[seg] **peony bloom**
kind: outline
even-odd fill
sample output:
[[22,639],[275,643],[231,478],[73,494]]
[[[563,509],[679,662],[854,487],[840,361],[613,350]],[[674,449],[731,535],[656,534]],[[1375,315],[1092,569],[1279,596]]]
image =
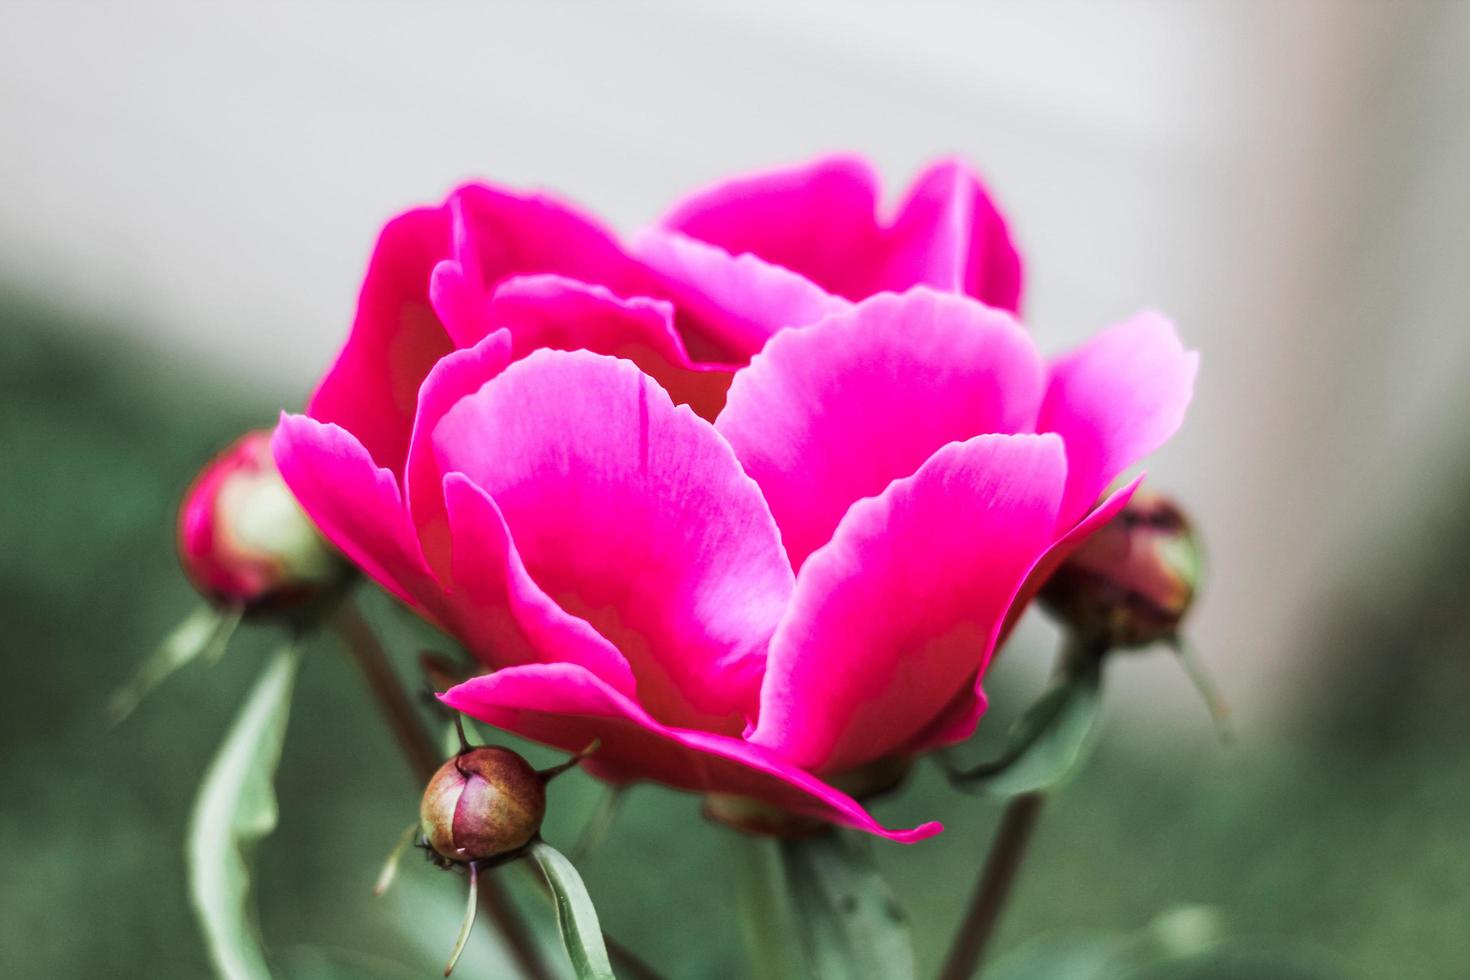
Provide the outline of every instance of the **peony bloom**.
[[388,225],[370,266],[352,336],[303,416],[283,417],[274,445],[282,475],[322,531],[367,573],[494,668],[444,694],[448,705],[504,729],[572,752],[601,740],[585,767],[610,781],[650,779],[693,791],[731,795],[910,842],[939,831],[938,824],[888,831],[833,783],[852,771],[969,737],[985,706],[979,678],[1004,631],[1056,562],[1125,503],[1137,481],[1096,503],[1118,475],[1173,434],[1189,401],[1196,364],[1161,317],[1143,313],[1049,364],[1014,317],[1020,267],[1003,222],[974,177],[951,161],[928,170],[888,222],[876,217],[876,179],[862,162],[841,158],[731,182],[693,197],[627,247],[562,204],[484,187],[460,188],[441,209],[410,212]]

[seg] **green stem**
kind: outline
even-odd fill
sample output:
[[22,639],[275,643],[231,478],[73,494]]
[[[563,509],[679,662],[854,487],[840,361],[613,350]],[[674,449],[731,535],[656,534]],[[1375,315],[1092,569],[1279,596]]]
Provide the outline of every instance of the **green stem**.
[[1006,807],[998,830],[940,976],[940,980],[970,980],[976,973],[999,923],[1002,912],[1011,893],[1045,798],[1039,793],[1028,793],[1013,798]]
[[[1010,896],[1041,811],[1045,796],[1040,791],[1017,795],[1008,802],[984,865],[939,976],[939,980],[969,980],[976,975]],[[1065,637],[1053,673],[1053,678],[1062,678],[1082,670],[1097,669],[1097,661],[1106,654],[1107,648],[1097,640],[1069,631]]]

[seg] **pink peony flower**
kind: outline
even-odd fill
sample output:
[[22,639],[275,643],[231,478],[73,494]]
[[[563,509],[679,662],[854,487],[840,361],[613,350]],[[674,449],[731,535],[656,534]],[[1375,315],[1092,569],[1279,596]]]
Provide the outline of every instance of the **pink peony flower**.
[[994,648],[1051,567],[1126,502],[1137,480],[1095,504],[1115,478],[1177,429],[1191,394],[1196,362],[1161,316],[1143,313],[1049,364],[1014,318],[1020,266],[1002,220],[975,178],[953,161],[930,168],[887,223],[876,216],[876,179],[862,161],[840,158],[730,182],[692,197],[628,247],[558,202],[480,186],[461,187],[442,208],[407,213],[388,225],[370,266],[352,336],[303,416],[284,416],[273,445],[283,477],[325,535],[385,588],[459,639],[493,671],[446,692],[445,703],[500,728],[573,752],[600,738],[588,769],[612,781],[649,779],[696,792],[728,794],[905,841],[929,837],[939,825],[888,831],[832,782],[850,771],[969,737],[986,704],[979,682]]

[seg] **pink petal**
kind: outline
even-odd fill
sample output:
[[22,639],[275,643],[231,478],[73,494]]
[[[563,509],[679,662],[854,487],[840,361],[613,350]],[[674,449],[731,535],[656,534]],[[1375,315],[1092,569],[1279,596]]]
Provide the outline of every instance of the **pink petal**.
[[1067,470],[1062,441],[1053,435],[983,435],[942,448],[911,477],[896,481],[878,497],[860,500],[843,519],[830,544],[816,551],[801,571],[789,610],[772,638],[759,720],[751,738],[811,772],[839,772],[897,751],[935,722],[987,661],[1012,598],[1031,566],[1052,542]]
[[731,444],[748,473],[759,483],[779,526],[791,564],[798,569],[810,553],[825,544],[853,501],[881,492],[894,479],[910,475],[942,445],[983,433],[1031,431],[1044,386],[1044,367],[1027,333],[1006,314],[970,300],[920,288],[901,296],[885,295],[866,300],[850,311],[810,327],[778,334],[736,377],[716,426]]
[[731,255],[749,254],[802,275],[828,292],[856,300],[868,294],[861,277],[873,265],[867,250],[876,245],[878,179],[867,162],[856,156],[829,156],[798,166],[776,169],[731,179],[687,197],[661,221],[664,227],[718,247]]
[[503,280],[516,275],[548,273],[602,285],[625,297],[649,292],[654,282],[638,262],[627,255],[610,231],[566,203],[544,194],[524,194],[486,185],[466,184],[452,193],[445,205],[453,219],[453,252],[433,272],[433,294],[435,307],[458,346],[469,346],[487,333],[479,317],[485,302]]
[[526,570],[496,502],[461,474],[455,473],[445,478],[443,489],[448,526],[456,544],[453,555],[453,587],[450,602],[459,637],[482,660],[494,668],[517,664],[566,662],[586,668],[608,684],[627,695],[635,691],[635,681],[627,661],[615,647],[585,621],[569,614],[541,590]]
[[727,444],[687,407],[674,407],[666,393],[629,362],[583,352],[537,351],[515,364],[443,416],[432,440],[443,472],[461,472],[494,498],[533,579],[567,612],[587,620],[624,653],[638,679],[639,700],[660,719],[696,727],[738,731],[754,709],[767,641],[791,591],[792,573],[780,549],[778,532],[756,485],[744,474]]
[[507,330],[499,330],[478,341],[474,346],[451,353],[435,365],[421,386],[404,478],[407,507],[412,517],[425,558],[442,583],[449,583],[452,542],[444,499],[443,479],[431,442],[431,436],[440,419],[462,399],[476,391],[503,370],[512,360],[512,338]]
[[440,696],[448,706],[517,735],[573,752],[582,750],[596,738],[600,746],[585,765],[602,776],[618,781],[649,779],[689,791],[731,793],[756,799],[805,815],[859,829],[907,844],[934,835],[943,827],[929,822],[909,831],[890,831],[880,826],[858,802],[775,755],[739,739],[662,725],[636,704],[582,668],[567,664],[512,668],[472,679]]
[[1127,468],[1162,445],[1179,428],[1192,395],[1198,363],[1198,352],[1185,351],[1170,322],[1157,313],[1144,312],[1103,332],[1053,364],[1037,430],[1058,432],[1066,442],[1069,472],[1067,493],[1063,510],[1063,522],[1070,525],[1088,512],[1106,487]]
[[640,259],[663,278],[663,287],[718,345],[742,363],[755,353],[771,336],[784,327],[807,325],[851,306],[847,301],[828,293],[799,274],[748,253],[734,255],[717,246],[670,231],[649,228],[634,241],[633,249]]
[[968,294],[991,306],[1013,311],[1018,310],[1022,283],[1021,262],[1004,220],[974,172],[959,160],[942,160],[926,170],[915,182],[891,227],[886,232],[886,257],[870,289],[899,291],[917,284],[927,284],[943,290]]
[[499,287],[485,310],[485,321],[489,326],[510,330],[517,359],[540,347],[568,350],[582,349],[630,360],[667,390],[676,404],[688,404],[701,416],[712,420],[724,404],[734,365],[693,362],[673,325],[673,308],[668,302],[642,297],[621,299],[601,285],[590,285],[558,276],[542,275],[512,278]]
[[320,421],[338,424],[355,435],[375,462],[399,473],[406,453],[419,385],[433,364],[454,348],[429,303],[428,292],[431,270],[450,248],[450,219],[442,208],[406,212],[385,226],[374,250],[360,294],[356,316],[346,345],[310,400],[307,414]]
[[1142,474],[1112,493],[1047,550],[1028,573],[1025,583],[1014,599],[1001,635],[1002,644],[1045,582],[1064,560],[1095,532],[1114,517],[1124,507],[1143,480]]
[[[1118,513],[1142,481],[1141,476],[1112,494],[1072,529],[1048,548],[1028,571],[1024,582],[1011,602],[992,654],[1004,645],[1014,627],[1048,577],[1090,535]],[[987,699],[981,685],[984,673],[983,664],[973,683],[966,685],[940,718],[904,749],[907,753],[918,754],[966,740],[972,736],[987,706]]]
[[390,469],[376,466],[366,449],[353,434],[335,424],[324,424],[306,416],[283,414],[271,442],[278,468],[290,490],[325,537],[374,580],[417,611],[442,620],[438,585],[424,561],[400,495],[398,481]]

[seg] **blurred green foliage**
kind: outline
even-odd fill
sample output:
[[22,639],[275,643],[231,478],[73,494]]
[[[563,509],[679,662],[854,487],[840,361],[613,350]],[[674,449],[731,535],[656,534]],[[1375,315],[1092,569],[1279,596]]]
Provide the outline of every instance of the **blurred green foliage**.
[[[6,875],[0,894],[0,973],[12,977],[204,977],[208,970],[187,903],[182,843],[192,792],[275,637],[268,628],[243,629],[219,665],[196,665],[169,680],[120,728],[108,730],[102,709],[109,694],[195,601],[174,565],[172,527],[177,496],[198,465],[245,427],[271,423],[276,408],[241,386],[189,369],[162,351],[136,349],[20,302],[0,304],[0,622],[5,640],[5,710],[0,713],[0,847]],[[1360,978],[1464,978],[1470,958],[1470,738],[1465,606],[1470,480],[1446,489],[1444,512],[1422,518],[1423,555],[1386,593],[1342,594],[1318,649],[1301,651],[1323,670],[1282,674],[1303,681],[1301,722],[1269,741],[1247,737],[1229,751],[1214,745],[1203,721],[1197,740],[1108,725],[1088,769],[1049,806],[998,946],[1003,951],[1044,933],[1140,929],[1160,911],[1186,902],[1215,907],[1232,936],[1267,947],[1287,941],[1334,953]],[[418,789],[374,715],[358,678],[330,643],[315,642],[302,672],[280,775],[281,827],[260,849],[257,882],[263,932],[289,974],[304,977],[434,977],[456,929],[463,881],[412,861],[387,899],[369,897],[382,858],[415,810]],[[743,976],[731,867],[744,853],[728,831],[702,820],[695,799],[650,787],[633,790],[606,844],[581,866],[607,928],[674,978]],[[996,803],[955,793],[926,765],[903,795],[879,807],[891,823],[941,818],[947,833],[922,845],[877,847],[880,863],[909,909],[925,973],[937,964],[999,813]],[[603,790],[580,773],[553,786],[547,838],[568,848]],[[407,671],[423,635],[379,600],[370,609]],[[517,868],[506,868],[518,900],[543,930],[554,930],[551,913]],[[499,975],[495,950],[483,935],[460,967],[465,977]],[[1005,693],[1017,680],[1003,661],[993,701],[1023,703],[1031,692]]]

